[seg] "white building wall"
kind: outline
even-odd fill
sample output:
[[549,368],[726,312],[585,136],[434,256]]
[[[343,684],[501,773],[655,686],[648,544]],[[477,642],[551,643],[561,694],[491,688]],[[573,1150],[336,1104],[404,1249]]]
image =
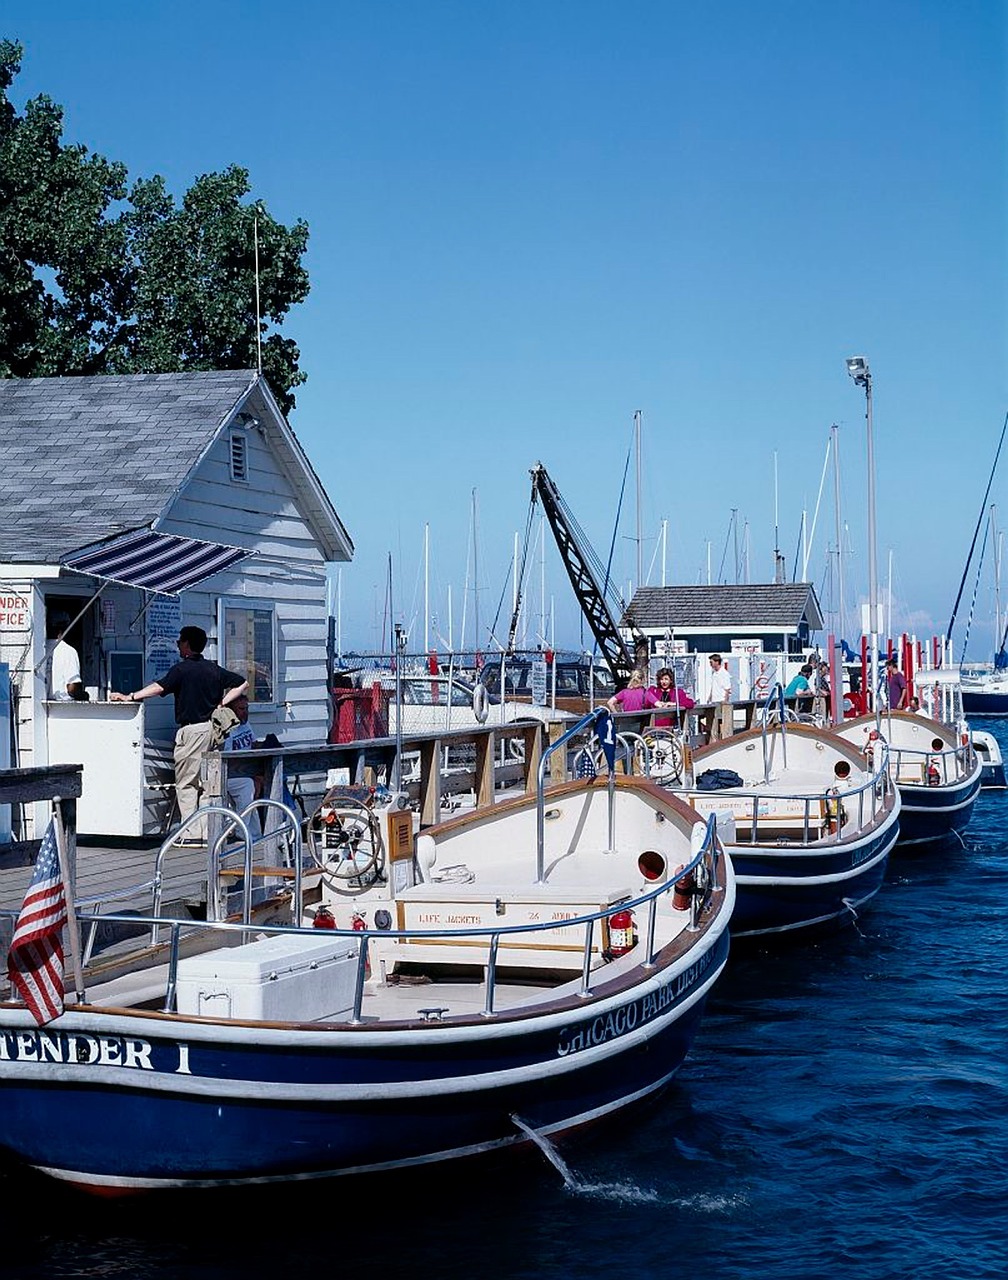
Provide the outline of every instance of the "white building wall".
[[213,640],[207,654],[223,661],[217,644],[218,604],[224,598],[272,603],[276,612],[277,704],[273,710],[253,706],[249,715],[258,737],[272,731],[291,746],[325,742],[328,731],[328,703],[326,685],[327,606],[326,566],[315,534],[301,514],[298,492],[259,430],[246,430],[248,481],[231,480],[228,432],[216,441],[158,529],[251,548],[257,554],[226,572],[215,576],[182,596],[182,621],[202,626]]
[[[300,510],[311,506],[300,500],[298,475],[289,476],[260,430],[247,430],[248,481],[231,480],[229,431],[215,441],[158,526],[158,531],[231,544],[253,551],[255,555],[181,595],[181,623],[202,626],[210,638],[206,656],[223,662],[218,643],[218,610],[221,599],[265,602],[275,607],[276,703],[250,708],[250,720],[258,738],[272,732],[288,745],[321,744],[330,729],[326,682],[327,602],[326,567],[319,540]],[[0,626],[0,660],[9,663],[15,699],[19,767],[48,763],[43,702],[45,698],[45,596],[79,596],[83,608],[102,584],[51,566],[33,566],[19,577],[14,566],[0,567],[0,591],[21,594],[30,601],[31,625],[24,633]],[[108,654],[113,651],[144,652],[147,636],[145,606],[151,598],[133,588],[106,583],[94,608],[96,628],[94,664],[103,693],[108,679]],[[170,741],[174,734],[173,698],[147,700],[145,706],[146,736]],[[101,633],[101,600],[109,601],[115,631]]]

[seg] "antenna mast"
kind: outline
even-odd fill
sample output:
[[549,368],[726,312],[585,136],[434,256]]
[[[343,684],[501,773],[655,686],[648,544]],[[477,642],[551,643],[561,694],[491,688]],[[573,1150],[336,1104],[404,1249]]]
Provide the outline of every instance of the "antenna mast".
[[262,376],[261,325],[259,267],[258,214],[258,207],[254,213],[254,240],[255,274],[256,327],[257,361],[257,373]]
[[641,501],[641,411],[637,410],[634,415],[636,452],[636,583],[637,590],[643,585],[642,566],[642,524]]

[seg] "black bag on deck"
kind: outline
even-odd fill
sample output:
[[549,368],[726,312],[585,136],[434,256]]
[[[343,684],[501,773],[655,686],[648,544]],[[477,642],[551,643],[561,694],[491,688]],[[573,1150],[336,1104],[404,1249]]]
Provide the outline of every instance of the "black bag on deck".
[[729,769],[719,768],[721,769],[709,769],[699,774],[696,780],[696,788],[702,790],[715,790],[740,787],[743,785],[743,778],[736,772]]

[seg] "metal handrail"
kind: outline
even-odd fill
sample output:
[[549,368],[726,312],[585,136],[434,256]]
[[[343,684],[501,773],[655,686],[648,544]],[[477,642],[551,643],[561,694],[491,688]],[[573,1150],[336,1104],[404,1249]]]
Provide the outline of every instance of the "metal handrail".
[[[600,910],[559,921],[542,921],[506,926],[426,930],[326,930],[326,938],[344,938],[359,943],[352,1023],[359,1023],[367,973],[369,943],[372,939],[417,941],[484,937],[488,939],[487,993],[483,1016],[496,1017],[494,1005],[498,949],[502,938],[563,929],[585,929],[585,956],[578,996],[591,995],[590,959],[595,923],[620,911],[647,908],[649,915],[646,933],[644,967],[653,967],[656,961],[655,920],[658,902],[675,891],[675,884],[703,867],[706,884],[703,897],[694,894],[691,903],[689,928],[696,931],[707,894],[720,888],[720,862],[725,852],[717,833],[716,815],[706,818],[703,839],[691,860],[668,877],[663,883],[634,898],[608,904]],[[153,918],[131,915],[109,914],[100,918],[104,922],[167,928],[170,932],[164,1012],[175,1012],[181,932],[248,935],[249,923]],[[320,937],[312,927],[258,923],[254,927],[257,936],[292,935]],[[77,916],[85,924],[96,918],[78,909]],[[15,916],[13,910],[0,913]],[[82,993],[82,1002],[86,1004],[86,993]]]
[[783,767],[787,768],[787,742],[786,709],[783,687],[779,682],[774,685],[761,710],[762,730],[762,743],[764,770],[764,781],[769,783],[769,749],[768,738],[769,718],[771,711],[771,705],[775,698],[778,702],[778,711],[781,730],[783,758]]
[[544,854],[545,836],[545,778],[548,761],[554,753],[588,728],[593,727],[602,716],[609,714],[608,709],[601,706],[586,714],[543,751],[538,764],[536,787],[537,821],[536,884],[543,884],[545,860]]
[[[916,760],[922,760],[925,782],[930,766],[940,767],[943,783],[955,782],[967,779],[975,767],[975,752],[971,743],[964,747],[948,746],[939,751],[892,744],[888,748],[890,757],[897,772],[904,757]],[[950,762],[952,767],[950,776]]]
[[[297,919],[301,916],[303,909],[302,871],[303,853],[300,821],[296,813],[281,801],[266,797],[253,800],[239,815],[228,809],[229,820],[224,826],[211,851],[211,862],[216,862],[216,871],[219,877],[219,860],[224,854],[224,842],[236,828],[248,832],[250,845],[242,850],[245,854],[243,870],[243,920],[247,923],[251,917],[251,888],[252,852],[261,844],[271,843],[281,837],[292,836],[294,872],[293,908]],[[251,814],[263,810],[260,820],[264,833],[258,837],[252,836],[247,821]],[[270,810],[278,811],[281,818],[280,824],[269,832],[265,831],[265,816]],[[210,882],[216,886],[219,879],[215,878]]]
[[[841,790],[838,784],[834,783],[816,792],[787,793],[778,791],[764,792],[726,788],[722,793],[708,793],[740,796],[751,802],[751,834],[748,843],[755,844],[758,838],[759,808],[761,800],[783,801],[790,800],[803,803],[803,825],[802,846],[810,843],[811,805],[823,801],[829,806],[836,806],[838,819],[834,838],[840,839],[839,807],[844,800],[858,799],[858,827],[864,826],[864,803],[866,796],[871,799],[870,820],[876,820],[880,803],[888,793],[892,785],[888,767],[888,744],[881,739],[873,745],[882,747],[873,760],[871,773],[864,781]],[[767,813],[762,816],[768,824],[780,814]]]

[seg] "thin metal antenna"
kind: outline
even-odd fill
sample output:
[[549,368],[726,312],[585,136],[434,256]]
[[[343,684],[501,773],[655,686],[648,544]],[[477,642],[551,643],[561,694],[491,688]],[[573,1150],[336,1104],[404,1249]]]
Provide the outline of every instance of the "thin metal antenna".
[[784,582],[785,578],[784,561],[780,551],[779,540],[778,476],[778,455],[776,449],[773,454],[774,496],[774,582],[779,584]]
[[641,411],[637,410],[634,415],[636,455],[636,560],[637,588],[643,586],[642,567],[642,528],[641,493]]
[[257,372],[261,377],[262,371],[261,328],[260,298],[259,265],[258,214],[257,209],[254,213],[254,239],[255,273],[256,328],[257,358]]

